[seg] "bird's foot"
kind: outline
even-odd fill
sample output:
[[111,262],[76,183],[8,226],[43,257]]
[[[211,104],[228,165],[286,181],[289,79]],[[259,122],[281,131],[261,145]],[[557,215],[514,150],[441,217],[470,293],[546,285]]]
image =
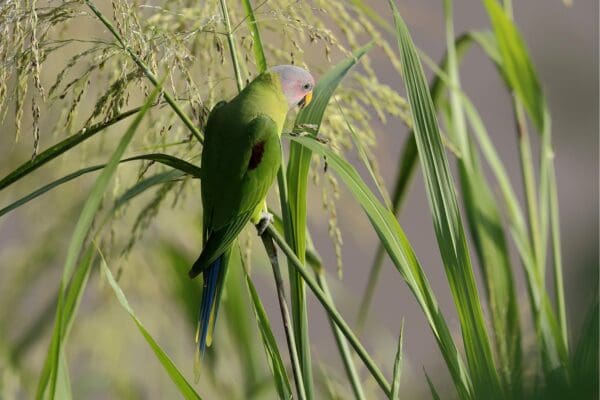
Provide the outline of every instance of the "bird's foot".
[[270,213],[262,210],[259,222],[256,225],[257,232],[259,236],[262,236],[268,227],[274,220],[273,214]]

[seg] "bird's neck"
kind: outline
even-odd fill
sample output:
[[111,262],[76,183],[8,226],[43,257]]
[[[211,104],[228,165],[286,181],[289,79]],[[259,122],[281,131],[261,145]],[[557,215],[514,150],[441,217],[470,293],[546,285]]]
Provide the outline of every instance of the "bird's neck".
[[265,72],[259,76],[244,89],[244,95],[251,98],[255,97],[257,101],[256,103],[261,105],[261,110],[256,110],[262,113],[269,115],[277,124],[281,133],[289,107],[283,92],[279,77],[276,73]]

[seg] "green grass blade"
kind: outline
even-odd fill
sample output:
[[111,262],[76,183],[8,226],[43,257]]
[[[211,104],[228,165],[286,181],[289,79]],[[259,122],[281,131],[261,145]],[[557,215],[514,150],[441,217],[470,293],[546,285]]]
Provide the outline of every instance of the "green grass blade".
[[250,277],[244,269],[246,285],[251,300],[257,323],[271,371],[275,380],[275,383],[279,398],[283,400],[292,398],[292,391],[289,379],[274,336],[270,324],[269,320],[253,283]]
[[510,397],[516,398],[521,396],[522,363],[521,356],[521,341],[519,320],[518,297],[514,282],[509,252],[499,209],[484,174],[476,152],[467,133],[466,123],[460,91],[461,87],[459,75],[457,50],[455,46],[452,5],[451,0],[445,0],[445,6],[448,58],[447,69],[450,83],[449,131],[462,156],[457,160],[460,177],[460,186],[470,230],[485,283],[488,305],[490,311],[501,378],[506,393],[510,393]]
[[[225,289],[222,302],[229,331],[234,338],[234,343],[244,377],[245,396],[249,399],[253,397],[252,393],[259,387],[263,378],[259,349],[256,345],[256,339],[250,295],[246,289],[246,279],[241,267],[241,252],[233,252],[225,283]],[[188,279],[186,272],[192,260],[188,260],[186,270],[182,270],[182,279]],[[196,314],[197,310],[199,302],[196,302]]]
[[[355,366],[354,361],[347,342],[342,331],[337,326],[334,320],[329,316],[330,325],[343,363],[346,374],[351,385],[355,398],[360,400],[365,398],[364,392],[360,378]],[[307,232],[307,249],[305,257],[306,261],[313,269],[319,286],[326,297],[326,300],[334,306],[334,302],[328,286],[325,271],[320,257],[317,253]],[[279,217],[275,216],[274,226],[281,235],[284,232],[283,223]]]
[[[0,217],[7,213],[52,190],[74,179],[83,175],[103,169],[107,164],[98,165],[84,168],[62,177],[34,191],[5,207],[0,210]],[[120,163],[142,160],[148,160],[157,162],[172,167],[195,177],[199,177],[200,169],[194,165],[178,158],[165,154],[158,154],[148,154],[132,157],[126,159],[120,160]]]
[[429,376],[426,372],[424,372],[426,377],[426,378],[432,397],[433,400],[440,400],[440,397],[434,385]]
[[[550,193],[549,168],[552,163],[552,152],[550,134],[550,120],[544,96],[532,62],[527,51],[525,43],[512,19],[512,13],[509,6],[506,11],[494,0],[484,0],[493,28],[500,57],[499,69],[504,76],[509,89],[513,94],[514,98],[513,102],[516,116],[521,158],[521,167],[529,214],[531,238],[534,249],[537,267],[541,275],[545,276],[547,238],[548,234],[548,214]],[[539,170],[540,175],[539,198],[536,194],[533,160],[523,107],[526,110],[538,131],[543,136]],[[559,249],[554,268],[562,273],[562,269]],[[566,335],[566,320],[560,320],[562,326]],[[559,279],[557,285],[563,282]],[[566,338],[563,343],[566,347]]]
[[71,391],[71,385],[69,376],[68,371],[68,367],[66,359],[64,354],[61,354],[59,362],[58,376],[57,381],[57,397],[62,400],[71,400],[73,397]]
[[[599,383],[598,379],[599,373],[599,357],[598,353],[600,332],[599,331],[600,323],[598,298],[596,297],[593,301],[588,312],[577,341],[572,361],[574,382],[572,382],[572,386],[577,394],[578,398],[598,398],[599,388]],[[596,296],[598,292],[596,287]]]
[[309,148],[314,152],[327,158],[329,167],[336,172],[366,213],[392,261],[410,288],[424,312],[444,358],[459,394],[460,398],[471,398],[471,385],[470,380],[436,300],[433,292],[410,244],[393,213],[382,204],[378,200],[361,178],[355,168],[342,158],[312,138],[306,137],[290,137],[294,141]]
[[52,371],[53,360],[52,355],[57,351],[57,347],[62,335],[62,340],[64,340],[68,334],[76,313],[88,279],[93,259],[93,247],[89,246],[82,257],[80,262],[74,273],[70,283],[67,288],[64,298],[64,311],[62,314],[64,330],[61,333],[55,326],[47,355],[43,365],[36,393],[36,398],[40,399],[43,397],[52,373],[57,373],[57,378],[56,389],[58,394],[64,395],[70,392],[70,388],[67,369],[65,369],[66,361],[63,354],[61,352],[57,371]]
[[546,132],[546,107],[541,86],[521,35],[507,13],[496,0],[483,0],[493,28],[502,62],[502,70],[506,79],[519,97],[539,132]]
[[340,112],[349,132],[350,132],[352,140],[361,161],[366,168],[369,173],[371,179],[377,188],[383,202],[385,203],[386,207],[391,208],[391,203],[388,192],[383,185],[377,177],[366,152],[360,141],[359,137],[352,126],[347,119],[341,107],[338,102],[338,107]]
[[141,108],[135,108],[118,115],[110,120],[93,125],[91,127],[82,129],[75,134],[70,136],[40,153],[34,158],[24,163],[0,180],[0,191],[15,182],[44,165],[45,164],[98,133],[130,116],[139,112]]
[[327,298],[327,297],[313,276],[295,254],[293,249],[289,246],[284,238],[279,234],[274,226],[270,225],[262,236],[270,236],[282,250],[287,257],[291,267],[296,271],[300,273],[302,279],[313,292],[328,314],[335,322],[338,327],[359,356],[384,393],[388,396],[391,391],[390,386],[385,377],[370,356],[364,347],[331,302]]
[[122,194],[115,202],[113,207],[113,211],[124,205],[133,198],[139,195],[154,186],[165,183],[169,181],[181,179],[186,175],[177,169],[164,172],[158,173],[142,180],[138,182]]
[[[540,335],[541,344],[547,370],[564,369],[568,350],[568,332],[562,275],[562,258],[561,254],[557,192],[553,160],[549,111],[533,65],[528,54],[525,43],[512,19],[510,10],[504,10],[496,1],[484,0],[493,27],[498,50],[495,52],[489,51],[491,46],[482,46],[504,76],[508,88],[515,96],[513,103],[516,114],[523,175],[530,222],[530,245],[532,249],[530,265],[525,268],[535,268],[535,280],[531,280],[532,273],[528,273],[529,285],[534,287],[535,291],[531,297],[534,322],[538,330],[543,329]],[[544,282],[546,250],[549,224],[552,230],[553,267],[559,330],[553,329],[555,317],[553,309],[546,304],[547,293]],[[536,196],[534,170],[523,107],[526,110],[542,137],[540,155],[540,184]],[[549,375],[546,379],[556,379]]]
[[[64,290],[71,278],[77,260],[103,197],[112,177],[116,171],[119,161],[127,148],[144,116],[157,97],[159,92],[160,84],[151,94],[121,139],[106,166],[96,180],[84,205],[76,225],[68,248],[59,291],[54,331],[53,335],[56,339],[51,346],[52,350],[50,354],[50,398],[54,400],[55,394],[58,368],[60,355],[62,351],[65,328],[64,321],[64,307],[65,295]],[[41,379],[38,386],[38,399],[40,399],[46,388]]]
[[[418,152],[413,130],[410,131],[408,137],[405,141],[396,171],[396,177],[392,197],[392,210],[394,214],[398,216],[413,175],[417,165],[418,156]],[[368,282],[362,298],[357,320],[357,324],[360,330],[364,324],[371,304],[384,258],[385,252],[383,245],[379,243],[369,275]],[[430,91],[432,99],[436,108],[438,108],[442,102],[446,82],[437,75],[436,75],[430,87]],[[461,61],[463,56],[471,46],[473,39],[470,34],[465,34],[457,38],[455,45],[457,56],[457,62]],[[447,54],[437,69],[445,71],[447,63]]]
[[464,344],[475,394],[479,398],[497,398],[502,396],[497,373],[494,364],[488,335],[486,331],[483,315],[457,202],[456,194],[440,135],[435,111],[416,49],[407,28],[394,3],[390,1],[396,23],[402,68],[411,112],[413,116],[416,141],[427,190],[429,203],[434,219],[434,229],[461,324]]
[[267,64],[264,52],[264,50],[260,33],[251,2],[251,0],[242,0],[247,19],[250,32],[253,42],[253,48],[256,64],[260,73],[267,71]]
[[403,343],[404,339],[403,336],[404,324],[404,320],[402,320],[399,338],[398,339],[398,345],[394,364],[393,373],[392,391],[391,393],[390,400],[399,400],[400,396],[400,384],[401,376],[403,365]]
[[173,362],[153,338],[136,316],[133,310],[129,304],[125,295],[114,278],[104,259],[102,259],[101,266],[106,278],[120,304],[128,313],[136,325],[138,329],[153,351],[157,359],[161,364],[173,382],[178,388],[183,398],[190,400],[193,399],[198,400],[202,399],[177,368]]
[[557,369],[566,359],[566,348],[561,345],[562,341],[560,333],[553,329],[555,317],[551,307],[546,306],[548,295],[545,288],[544,278],[540,275],[536,264],[533,246],[530,241],[525,223],[525,219],[514,190],[511,184],[507,173],[500,159],[480,117],[472,103],[464,96],[463,101],[467,118],[479,143],[481,149],[498,183],[507,210],[508,219],[512,235],[526,273],[526,282],[532,310],[532,318],[538,332],[542,350],[551,369]]
[[[286,239],[302,262],[304,262],[306,247],[307,205],[307,193],[308,175],[311,158],[311,151],[293,142],[290,147],[289,161],[287,167],[287,206],[288,212],[283,215],[286,228]],[[312,102],[304,109],[299,112],[295,122],[296,129],[309,125],[320,126],[326,108],[332,95],[339,84],[349,71],[357,62],[373,45],[369,44],[355,51],[351,57],[342,61],[322,77],[315,86]],[[313,399],[312,381],[312,367],[310,355],[310,344],[308,334],[308,322],[306,312],[305,288],[297,272],[291,270],[289,275],[291,304],[294,331],[308,398]]]
[[[330,317],[329,318],[330,324],[333,332],[335,341],[343,363],[346,374],[351,385],[354,395],[357,400],[361,400],[366,399],[360,378],[355,366],[347,341],[344,337],[342,332],[336,325],[334,320]],[[328,285],[325,273],[320,261],[311,257],[307,256],[307,262],[313,267],[319,286],[322,290],[328,301],[334,306],[334,302]]]

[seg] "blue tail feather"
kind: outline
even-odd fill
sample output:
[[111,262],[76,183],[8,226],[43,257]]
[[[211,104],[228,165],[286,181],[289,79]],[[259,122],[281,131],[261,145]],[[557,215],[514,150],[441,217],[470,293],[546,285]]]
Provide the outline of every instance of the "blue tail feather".
[[[204,355],[207,344],[207,338],[209,334],[209,329],[211,329],[211,314],[213,314],[213,309],[218,306],[216,303],[220,281],[219,277],[222,269],[223,256],[220,256],[203,272],[204,286],[201,303],[199,319],[199,329],[198,344],[201,355]],[[212,317],[215,318],[216,314]]]

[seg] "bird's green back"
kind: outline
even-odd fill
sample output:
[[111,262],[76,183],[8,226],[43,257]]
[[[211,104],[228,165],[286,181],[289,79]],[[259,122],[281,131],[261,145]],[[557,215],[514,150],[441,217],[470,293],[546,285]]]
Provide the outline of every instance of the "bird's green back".
[[[288,109],[288,105],[281,88],[279,78],[276,74],[264,73],[259,76],[231,101],[215,108],[209,118],[205,132],[205,143],[202,156],[202,196],[205,218],[205,235],[223,227],[245,213],[251,212],[263,201],[279,167],[280,157],[279,137],[282,131]],[[257,168],[249,171],[249,165],[253,145],[258,141],[268,140],[268,146],[261,155],[260,164]],[[276,134],[276,141],[272,134]]]

